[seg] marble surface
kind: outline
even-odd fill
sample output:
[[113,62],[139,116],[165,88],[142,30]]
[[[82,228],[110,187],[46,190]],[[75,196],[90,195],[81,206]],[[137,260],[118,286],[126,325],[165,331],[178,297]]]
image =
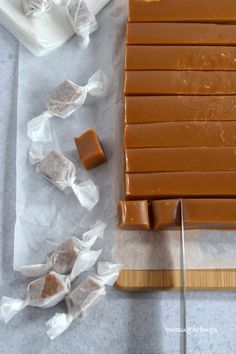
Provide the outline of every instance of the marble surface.
[[[68,331],[53,342],[47,337],[44,323],[56,312],[61,312],[66,309],[63,303],[54,308],[47,310],[42,310],[35,308],[27,308],[19,314],[7,325],[0,323],[0,354],[58,353],[107,354],[173,354],[184,353],[178,329],[181,325],[182,310],[179,293],[169,292],[134,293],[124,293],[112,288],[105,299],[90,316],[83,321],[74,322]],[[18,44],[9,33],[0,26],[0,202],[0,267],[2,267],[4,276],[0,281],[3,285],[0,289],[0,297],[4,295],[24,298],[27,283],[25,279],[12,271],[12,261],[13,237],[15,213],[15,152],[16,132],[15,128],[16,116],[17,82]],[[197,354],[233,354],[236,350],[236,293],[232,292],[187,292],[187,326],[189,331],[198,331],[198,333],[187,334],[187,352]]]

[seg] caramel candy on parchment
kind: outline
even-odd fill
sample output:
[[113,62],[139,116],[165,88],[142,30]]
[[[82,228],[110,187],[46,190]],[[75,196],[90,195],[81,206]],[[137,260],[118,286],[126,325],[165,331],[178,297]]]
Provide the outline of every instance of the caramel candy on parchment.
[[146,200],[141,200],[143,201],[137,200],[139,201],[121,201],[118,206],[118,208],[119,228],[125,230],[149,230],[150,228],[149,214],[148,205],[148,201]]
[[78,137],[74,138],[75,142],[78,152],[80,160],[82,164],[86,170],[89,170],[98,166],[106,162],[108,160],[107,159],[101,144],[94,130],[89,130],[85,132],[85,133]]

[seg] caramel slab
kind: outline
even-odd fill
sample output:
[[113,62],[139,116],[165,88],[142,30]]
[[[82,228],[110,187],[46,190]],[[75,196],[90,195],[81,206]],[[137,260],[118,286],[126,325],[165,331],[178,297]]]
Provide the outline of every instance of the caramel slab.
[[129,21],[134,22],[162,22],[160,21],[169,22],[186,22],[235,22],[236,16],[236,2],[233,0],[183,0],[179,1],[175,0],[156,0],[152,1],[136,0],[129,0]]
[[130,46],[132,45],[126,47],[126,58],[125,69],[128,70],[236,70],[236,47],[210,46]]
[[210,71],[126,71],[125,88],[125,94],[128,95],[184,95],[231,95],[236,94],[236,71],[216,71],[218,72]]
[[125,123],[131,124],[140,123],[168,122],[181,121],[197,121],[206,120],[210,121],[221,120],[236,120],[236,96],[146,96],[144,97],[140,96],[136,97],[128,96],[125,99]]
[[236,197],[236,172],[161,172],[159,173],[137,173],[132,174],[130,173],[125,175],[125,187],[126,191],[125,194],[127,200],[144,199],[160,199],[181,197],[185,198],[214,197],[225,198],[229,197],[231,198]]
[[232,147],[203,147],[171,148],[157,148],[135,149],[129,149],[125,151],[126,171],[131,173],[156,172],[201,171],[236,171],[236,146]]
[[193,121],[195,122],[172,122],[136,124],[126,125],[125,128],[124,144],[126,149],[133,148],[162,147],[179,147],[220,146],[231,146],[236,145],[236,121],[231,121],[213,122],[209,121],[203,122]]
[[148,203],[145,199],[141,201],[121,201],[118,206],[118,210],[119,228],[125,230],[149,230],[150,228],[149,213],[148,207]]
[[232,24],[212,24],[190,23],[128,23],[127,28],[127,34],[126,43],[129,45],[162,45],[160,44],[169,45],[236,45],[236,25]]
[[[236,229],[236,199],[183,199],[184,221],[184,227],[187,229],[221,229],[225,230],[230,229]],[[153,228],[156,230],[164,229],[169,230],[179,228],[180,224],[180,219],[179,215],[180,211],[179,199],[174,200],[168,200],[152,201],[152,208]]]

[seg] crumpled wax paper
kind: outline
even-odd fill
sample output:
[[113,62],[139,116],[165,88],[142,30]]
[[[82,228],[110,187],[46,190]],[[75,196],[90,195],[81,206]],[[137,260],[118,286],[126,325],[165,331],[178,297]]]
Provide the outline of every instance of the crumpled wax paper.
[[[99,30],[94,34],[90,44],[86,49],[79,49],[76,39],[72,39],[61,49],[46,58],[35,58],[21,47],[19,65],[19,90],[17,128],[17,200],[16,204],[17,218],[15,232],[14,267],[40,262],[45,259],[45,254],[57,244],[74,234],[79,235],[81,231],[101,220],[108,224],[105,235],[105,249],[102,257],[105,261],[113,257],[113,261],[124,264],[124,269],[181,269],[180,257],[181,256],[180,231],[164,232],[138,232],[118,231],[117,226],[117,202],[123,198],[123,142],[124,102],[123,96],[124,76],[125,33],[127,17],[128,0],[114,0],[98,15]],[[31,143],[27,137],[27,121],[43,112],[46,95],[63,80],[71,80],[81,85],[85,84],[90,75],[99,69],[105,70],[110,79],[109,94],[103,100],[90,97],[83,107],[66,120],[51,119],[54,135],[53,147],[55,147],[76,164],[80,180],[91,178],[99,187],[101,198],[97,206],[89,213],[80,207],[73,196],[66,196],[46,181],[38,176],[28,161],[27,154]],[[195,231],[186,233],[186,267],[191,268],[234,268],[236,264],[236,233],[219,231]],[[107,163],[89,172],[85,172],[78,160],[73,137],[91,128],[95,129],[109,158]]]
[[[58,48],[74,35],[74,31],[70,23],[67,13],[67,7],[65,6],[68,0],[53,0],[52,10],[48,13],[38,20],[25,15],[23,9],[22,0],[1,0],[0,5],[0,22],[27,48],[36,56],[40,56],[48,54]],[[90,11],[97,15],[98,13],[110,0],[85,0],[86,3]]]

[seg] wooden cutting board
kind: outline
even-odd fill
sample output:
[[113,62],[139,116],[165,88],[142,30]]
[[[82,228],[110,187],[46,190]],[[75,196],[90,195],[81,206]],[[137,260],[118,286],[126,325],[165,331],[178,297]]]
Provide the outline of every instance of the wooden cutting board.
[[[179,290],[182,286],[182,274],[181,270],[122,270],[116,284],[117,288],[123,291],[136,291],[159,290]],[[186,287],[190,290],[236,290],[236,269],[203,269],[199,270],[186,270]]]

